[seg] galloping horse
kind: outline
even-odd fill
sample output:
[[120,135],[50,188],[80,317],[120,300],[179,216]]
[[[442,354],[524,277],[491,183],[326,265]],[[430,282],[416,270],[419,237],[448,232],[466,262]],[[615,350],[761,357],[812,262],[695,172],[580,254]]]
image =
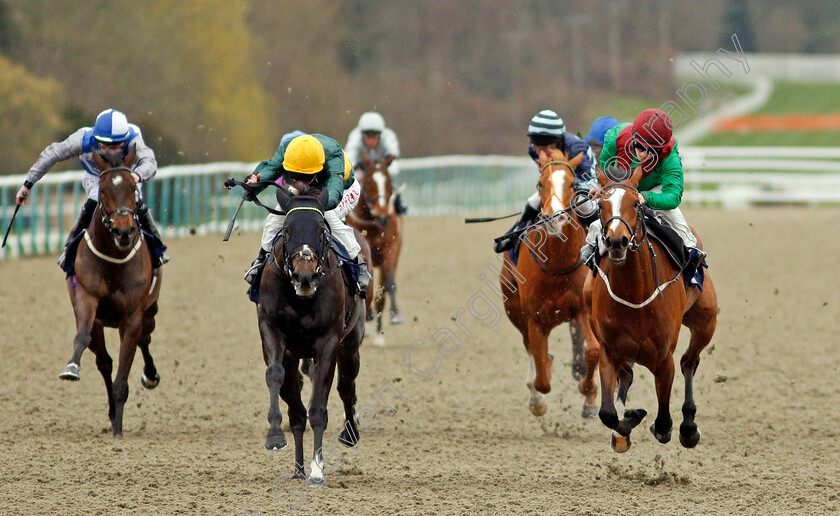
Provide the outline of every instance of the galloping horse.
[[[648,237],[637,190],[642,169],[638,166],[631,178],[623,183],[612,183],[603,173],[599,179],[605,186],[600,198],[602,233],[607,252],[599,261],[598,278],[588,278],[585,293],[592,306],[593,328],[601,344],[600,372],[602,391],[602,403],[599,415],[603,423],[613,430],[611,443],[614,451],[623,452],[631,447],[630,432],[648,414],[644,409],[624,410],[627,394],[633,378],[632,365],[637,362],[648,368],[654,375],[658,405],[658,416],[649,429],[661,443],[670,441],[672,424],[669,407],[674,371],[673,355],[678,341],[681,322],[690,329],[691,337],[687,351],[682,356],[680,363],[685,380],[685,399],[682,407],[683,421],[680,427],[680,443],[687,448],[695,447],[701,436],[694,420],[696,409],[693,397],[693,378],[698,366],[701,352],[711,340],[716,326],[717,302],[714,285],[707,271],[702,292],[695,285],[686,289],[680,280],[681,270],[669,261],[664,248],[656,241]],[[619,411],[613,400],[617,382]]]
[[[135,182],[128,168],[135,158],[133,149],[119,168],[109,168],[104,159],[94,152],[93,157],[100,171],[98,210],[79,245],[75,261],[75,287],[72,276],[66,280],[75,315],[77,331],[74,341],[74,354],[60,375],[61,379],[74,381],[79,380],[79,366],[82,353],[88,347],[96,356],[96,364],[104,379],[109,400],[109,416],[114,436],[121,436],[123,411],[129,392],[127,379],[138,345],[146,363],[141,383],[148,389],[156,388],[160,379],[149,351],[162,279],[161,268],[153,269],[150,251],[146,241],[142,236],[135,214]],[[117,374],[112,383],[112,360],[106,350],[103,326],[118,327],[121,341]]]
[[[365,154],[363,160],[364,175],[361,186],[361,198],[348,222],[362,232],[371,247],[373,266],[379,270],[379,288],[372,290],[376,293],[374,307],[377,320],[377,335],[374,340],[375,345],[385,345],[382,336],[382,316],[385,304],[385,292],[390,296],[390,324],[399,324],[403,322],[396,300],[396,274],[401,246],[403,217],[395,211],[394,203],[398,191],[393,189],[391,177],[387,168],[395,158],[391,157],[384,161],[370,161]],[[368,320],[372,320],[375,312],[369,309]]]
[[289,197],[281,187],[277,191],[277,200],[286,216],[283,227],[277,238],[260,282],[260,303],[257,310],[264,359],[267,366],[266,381],[270,394],[268,418],[270,425],[265,444],[267,450],[285,449],[287,441],[281,427],[282,416],[279,408],[278,395],[287,403],[290,427],[295,441],[295,478],[306,478],[303,462],[303,436],[308,415],[300,397],[302,381],[298,367],[301,358],[314,359],[311,375],[312,391],[308,416],[314,435],[314,451],[308,485],[325,485],[322,437],[327,425],[327,403],[337,364],[338,368],[338,392],[344,405],[345,425],[338,437],[343,446],[352,447],[358,442],[359,433],[355,416],[356,389],[355,380],[360,366],[359,349],[365,330],[365,305],[360,297],[351,293],[342,276],[341,265],[330,247],[331,236],[323,215],[329,195],[325,188],[317,199],[306,195]]
[[544,151],[540,153],[541,174],[538,187],[540,192],[543,222],[524,234],[517,266],[513,264],[508,254],[504,255],[505,265],[499,275],[507,316],[520,332],[530,361],[526,384],[531,392],[529,407],[534,416],[542,416],[546,410],[545,394],[549,392],[552,360],[548,352],[548,337],[553,328],[564,322],[574,321],[586,340],[585,360],[586,372],[579,385],[579,390],[586,398],[581,414],[587,418],[595,416],[597,387],[593,379],[599,358],[599,347],[590,326],[588,307],[581,292],[588,271],[580,262],[579,253],[584,237],[582,227],[569,212],[573,196],[574,170],[584,156],[579,155],[571,159],[561,151],[557,150],[550,153]]

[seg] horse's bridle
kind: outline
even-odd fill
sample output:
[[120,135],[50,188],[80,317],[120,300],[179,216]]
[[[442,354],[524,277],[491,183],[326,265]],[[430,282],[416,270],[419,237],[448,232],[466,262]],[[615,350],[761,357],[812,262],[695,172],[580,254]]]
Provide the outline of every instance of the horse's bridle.
[[[278,238],[282,240],[283,256],[283,262],[282,266],[277,260],[277,256],[273,252],[273,265],[282,270],[287,277],[291,278],[295,267],[302,259],[309,259],[312,255],[312,248],[307,244],[303,244],[296,251],[288,245],[287,234],[287,228],[284,223],[284,229],[278,234]],[[331,274],[335,270],[325,270],[325,264],[329,255],[329,249],[331,238],[331,232],[329,224],[323,219],[323,212],[313,207],[302,206],[293,208],[286,212],[286,216],[295,211],[314,211],[321,214],[321,224],[326,228],[321,238],[320,246],[317,250],[317,265],[315,273],[316,278],[320,279]]]
[[[116,218],[117,217],[124,214],[129,215],[133,218],[135,226],[138,224],[138,217],[134,210],[132,210],[126,207],[119,207],[113,210],[106,212],[103,207],[101,183],[100,185],[98,202],[99,206],[99,210],[102,221],[103,224],[108,231],[113,232],[113,224]],[[130,172],[130,169],[126,167],[117,167],[107,169],[99,174],[100,184],[103,176],[109,173],[119,171],[126,171]]]
[[[611,221],[617,220],[625,225],[631,234],[630,245],[629,250],[634,252],[639,250],[641,245],[646,239],[646,226],[644,220],[644,216],[642,212],[642,204],[636,201],[634,205],[637,215],[637,220],[635,226],[631,227],[628,221],[619,214],[611,216],[607,221],[602,222],[601,231],[602,238],[606,240],[606,234],[608,230],[608,226]],[[619,183],[615,183],[605,187],[603,190],[605,193],[608,189],[619,188],[624,188],[638,195],[639,191],[635,187]],[[637,239],[641,230],[641,238]]]

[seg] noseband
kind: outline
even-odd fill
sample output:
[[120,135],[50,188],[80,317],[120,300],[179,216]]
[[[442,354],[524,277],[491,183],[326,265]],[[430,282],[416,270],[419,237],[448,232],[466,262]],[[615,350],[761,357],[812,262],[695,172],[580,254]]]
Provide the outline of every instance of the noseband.
[[[629,250],[634,252],[639,250],[641,243],[645,241],[646,237],[646,226],[644,220],[644,216],[642,212],[642,204],[637,201],[633,204],[637,215],[636,225],[632,228],[628,221],[619,214],[611,217],[606,221],[602,223],[601,232],[602,239],[606,239],[606,234],[608,230],[609,223],[614,220],[617,220],[625,225],[631,234],[630,245]],[[638,190],[634,187],[627,185],[617,183],[604,187],[604,190],[616,188],[624,188],[638,195]],[[640,234],[641,236],[637,239]]]

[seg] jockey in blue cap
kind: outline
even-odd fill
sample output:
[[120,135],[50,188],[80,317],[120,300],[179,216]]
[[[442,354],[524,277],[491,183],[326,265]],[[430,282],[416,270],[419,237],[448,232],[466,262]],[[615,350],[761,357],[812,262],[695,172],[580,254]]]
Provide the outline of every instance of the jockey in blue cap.
[[594,121],[590,130],[590,134],[585,138],[585,142],[590,146],[595,156],[596,164],[600,158],[600,155],[604,145],[605,135],[610,129],[620,124],[620,121],[611,116],[603,116]]
[[[136,213],[142,229],[161,239],[157,225],[143,200],[141,184],[153,178],[157,171],[157,164],[154,153],[145,143],[138,125],[129,124],[123,112],[108,108],[97,116],[94,127],[82,127],[62,141],[53,143],[44,149],[29,171],[23,185],[17,194],[17,204],[25,204],[30,190],[56,163],[78,156],[85,173],[82,181],[86,194],[86,200],[65,242],[65,247],[90,224],[98,202],[99,192],[99,177],[100,171],[93,159],[93,153],[99,154],[112,166],[119,166],[132,149],[136,151],[134,162],[130,165],[132,175],[137,184],[136,189],[137,204]],[[164,251],[158,262],[153,265],[157,267],[169,261],[169,257]],[[65,253],[63,251],[57,263],[64,269]]]

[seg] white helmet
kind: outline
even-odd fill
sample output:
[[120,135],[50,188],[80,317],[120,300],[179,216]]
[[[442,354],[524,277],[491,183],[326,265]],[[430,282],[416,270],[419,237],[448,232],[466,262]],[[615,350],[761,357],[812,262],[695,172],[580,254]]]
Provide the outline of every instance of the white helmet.
[[358,127],[361,132],[375,132],[380,133],[384,131],[385,127],[385,122],[382,116],[378,112],[370,111],[361,115],[358,123]]

